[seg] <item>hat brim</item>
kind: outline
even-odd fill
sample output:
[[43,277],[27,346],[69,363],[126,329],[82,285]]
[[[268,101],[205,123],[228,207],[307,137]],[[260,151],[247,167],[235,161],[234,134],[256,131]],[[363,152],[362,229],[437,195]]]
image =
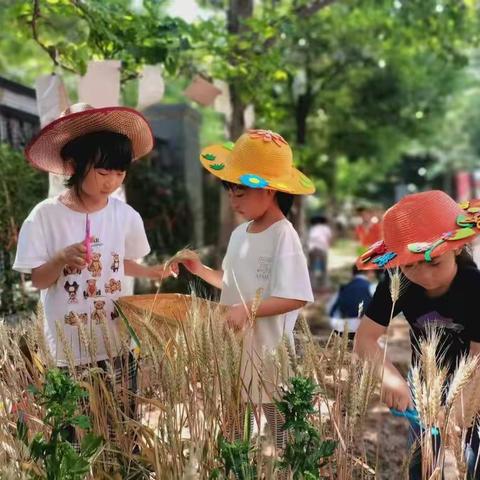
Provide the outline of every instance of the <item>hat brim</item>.
[[[405,248],[406,251],[400,252],[393,252],[397,255],[383,266],[382,267],[370,261],[364,263],[362,259],[363,253],[356,261],[356,265],[359,270],[378,270],[389,269],[417,263],[425,260],[423,253],[414,253]],[[440,256],[449,251],[461,248],[476,239],[480,233],[479,229],[475,229],[475,233],[468,237],[457,240],[447,240],[433,249],[431,253],[431,258],[433,259]],[[427,243],[434,243],[439,238],[432,238]],[[387,245],[387,254],[389,251]]]
[[73,113],[57,119],[46,126],[31,140],[25,150],[26,159],[36,168],[52,173],[63,175],[71,175],[73,172],[71,167],[60,155],[61,150],[68,142],[85,134],[104,130],[123,134],[132,141],[133,160],[137,160],[147,154],[152,150],[154,143],[153,133],[148,122],[143,115],[133,109],[125,107],[105,107],[85,110],[80,112]]
[[[200,161],[204,168],[215,176],[224,181],[254,188],[260,188],[279,191],[296,195],[307,195],[315,192],[315,187],[312,181],[305,175],[297,169],[292,167],[288,175],[270,176],[265,176],[259,177],[256,173],[238,169],[229,162],[232,152],[230,148],[223,145],[210,145],[203,149],[200,156]],[[247,181],[251,179],[251,184]]]

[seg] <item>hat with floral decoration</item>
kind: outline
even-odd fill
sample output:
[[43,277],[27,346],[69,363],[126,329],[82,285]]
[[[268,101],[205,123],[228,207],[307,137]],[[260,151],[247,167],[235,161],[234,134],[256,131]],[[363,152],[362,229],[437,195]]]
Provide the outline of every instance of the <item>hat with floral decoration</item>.
[[200,156],[200,160],[203,166],[214,175],[222,180],[252,188],[270,189],[298,195],[314,193],[315,189],[313,182],[305,175],[294,167],[292,150],[287,142],[278,134],[268,130],[250,130],[240,136],[235,143],[229,142],[222,144],[212,145],[203,149]]
[[370,246],[357,260],[357,267],[365,270],[369,269],[390,268],[416,263],[420,261],[431,262],[433,258],[437,257],[450,250],[460,248],[474,239],[480,232],[480,200],[465,201],[459,204],[448,195],[441,191],[433,190],[406,196],[388,210],[383,217],[383,239]]

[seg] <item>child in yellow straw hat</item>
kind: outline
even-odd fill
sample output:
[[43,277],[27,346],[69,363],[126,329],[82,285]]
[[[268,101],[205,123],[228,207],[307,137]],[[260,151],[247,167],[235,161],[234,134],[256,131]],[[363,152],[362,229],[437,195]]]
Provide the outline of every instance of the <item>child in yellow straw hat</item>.
[[[213,145],[203,149],[200,158],[202,165],[211,173],[222,180],[234,211],[247,220],[233,231],[221,270],[213,270],[201,263],[199,258],[182,260],[188,270],[221,290],[220,304],[229,305],[228,324],[236,330],[244,330],[244,351],[243,380],[245,397],[257,404],[262,404],[269,424],[280,448],[284,443],[284,433],[281,429],[282,420],[273,405],[277,377],[271,356],[281,342],[283,337],[287,338],[293,349],[293,330],[300,309],[313,299],[306,259],[298,235],[286,217],[293,202],[293,195],[310,194],[314,192],[313,182],[293,166],[291,147],[279,134],[264,130],[251,130],[241,136],[235,144]],[[262,371],[264,384],[260,386],[257,371]],[[255,319],[251,315],[252,307],[255,312]]]
[[[113,302],[123,293],[125,275],[159,278],[165,274],[163,266],[143,266],[135,262],[150,252],[141,216],[126,203],[110,196],[123,182],[131,162],[148,154],[153,146],[153,136],[147,120],[137,111],[123,107],[94,108],[84,103],[73,105],[57,119],[43,128],[27,147],[25,152],[27,159],[35,168],[67,176],[66,190],[58,196],[40,202],[31,212],[20,230],[14,269],[31,275],[33,285],[40,289],[45,318],[44,333],[53,360],[57,366],[73,369],[86,364],[96,364],[107,372],[116,372],[112,383],[127,385],[130,390],[136,391],[136,361],[131,354],[124,355],[119,334],[120,321]],[[90,347],[82,341],[81,329],[92,336]]]
[[[420,342],[428,338],[433,328],[440,337],[436,357],[437,366],[444,369],[449,383],[463,355],[480,355],[480,325],[477,300],[480,290],[480,272],[466,249],[467,245],[480,234],[480,201],[471,201],[459,205],[445,193],[440,191],[429,191],[405,197],[386,212],[383,219],[383,239],[370,247],[357,261],[359,269],[399,269],[395,276],[386,276],[384,281],[380,283],[362,319],[356,335],[355,349],[361,356],[374,359],[382,364],[382,394],[384,402],[398,414],[402,413],[412,421],[409,439],[411,445],[422,437],[421,422],[433,420],[422,418],[424,411],[418,402],[435,402],[433,391],[426,392],[429,398],[421,399],[411,393],[411,387],[378,344],[379,338],[385,334],[391,319],[402,312],[411,328],[412,365],[419,365]],[[480,470],[476,465],[479,447],[478,427],[468,429],[466,443],[466,457],[470,478],[480,479]],[[410,466],[410,479],[430,478],[431,472],[422,472],[421,456],[418,451],[413,457]],[[440,448],[440,436],[433,431],[433,450],[438,452]],[[439,399],[445,396],[445,385],[441,385]],[[416,419],[416,413],[420,413],[420,423]]]

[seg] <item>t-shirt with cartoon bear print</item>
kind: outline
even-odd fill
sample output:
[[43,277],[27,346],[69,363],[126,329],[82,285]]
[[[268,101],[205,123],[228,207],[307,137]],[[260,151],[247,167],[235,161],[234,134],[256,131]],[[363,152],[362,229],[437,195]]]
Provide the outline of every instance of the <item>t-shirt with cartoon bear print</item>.
[[[119,336],[119,319],[112,302],[124,293],[124,259],[137,260],[148,254],[150,249],[141,217],[133,208],[118,199],[110,197],[106,207],[89,215],[92,240],[92,262],[82,270],[65,267],[55,284],[40,292],[45,315],[44,330],[47,342],[58,366],[67,366],[67,360],[63,343],[67,343],[76,365],[108,359],[108,347],[105,343],[105,332],[107,332],[111,350],[114,355],[120,347]],[[86,229],[86,214],[74,211],[62,204],[57,196],[37,204],[24,222],[20,231],[16,257],[13,268],[20,272],[28,273],[47,262],[61,249],[84,240]],[[92,332],[95,339],[94,358],[80,339],[79,324],[84,325],[88,333]]]

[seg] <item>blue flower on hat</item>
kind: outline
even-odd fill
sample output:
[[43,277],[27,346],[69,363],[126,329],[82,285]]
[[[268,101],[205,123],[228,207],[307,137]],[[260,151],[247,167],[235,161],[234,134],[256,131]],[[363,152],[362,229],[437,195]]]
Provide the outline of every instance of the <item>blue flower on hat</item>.
[[241,176],[240,175],[239,181],[244,185],[251,188],[264,188],[268,186],[268,182],[266,180],[259,176],[254,174],[245,174]]
[[372,260],[372,262],[380,267],[383,267],[397,256],[398,255],[394,252],[387,252],[379,256]]

